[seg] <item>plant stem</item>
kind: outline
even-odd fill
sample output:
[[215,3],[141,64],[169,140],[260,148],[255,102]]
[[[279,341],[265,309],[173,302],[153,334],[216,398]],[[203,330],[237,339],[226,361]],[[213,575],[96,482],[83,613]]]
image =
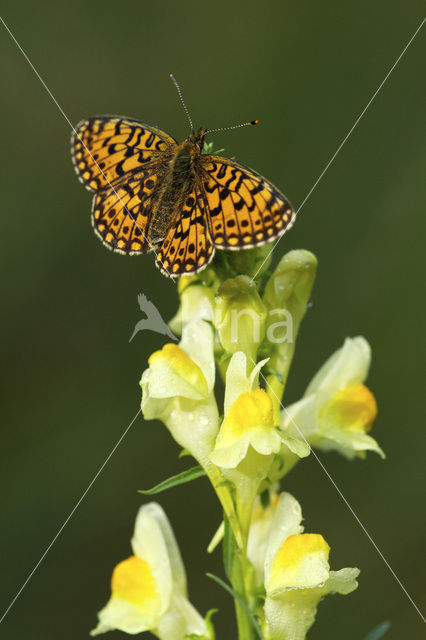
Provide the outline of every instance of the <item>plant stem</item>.
[[249,607],[245,583],[246,545],[246,541],[242,549],[238,547],[236,540],[229,522],[225,515],[225,532],[223,544],[225,570],[234,590],[246,605],[245,607],[236,597],[234,600],[238,632],[238,640],[257,640],[257,636],[251,619],[246,607]]

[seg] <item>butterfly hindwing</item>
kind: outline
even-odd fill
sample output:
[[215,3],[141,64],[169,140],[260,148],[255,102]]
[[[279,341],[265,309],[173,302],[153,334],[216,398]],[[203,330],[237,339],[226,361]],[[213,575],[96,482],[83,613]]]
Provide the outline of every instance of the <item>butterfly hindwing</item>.
[[92,210],[92,222],[96,233],[101,239],[105,245],[114,251],[125,254],[135,254],[148,252],[152,247],[148,240],[148,230],[156,185],[161,178],[162,174],[161,166],[152,166],[150,172],[146,169],[122,180],[114,186],[95,195]]
[[195,185],[186,197],[177,212],[165,238],[162,243],[158,252],[156,263],[162,272],[169,276],[177,276],[194,274],[206,267],[213,257],[214,249],[211,239],[205,202],[199,187]]
[[90,118],[79,123],[73,133],[71,141],[71,148],[74,165],[80,179],[86,187],[94,191],[100,191],[109,187],[121,179],[125,174],[133,172],[165,157],[170,156],[177,144],[173,138],[159,129],[133,119],[110,116],[99,116]]
[[294,221],[295,214],[290,203],[271,183],[254,171],[232,160],[216,156],[204,155],[201,159],[201,171],[205,197],[209,212],[212,240],[216,248],[231,249],[249,248],[261,245],[278,237],[291,227]]

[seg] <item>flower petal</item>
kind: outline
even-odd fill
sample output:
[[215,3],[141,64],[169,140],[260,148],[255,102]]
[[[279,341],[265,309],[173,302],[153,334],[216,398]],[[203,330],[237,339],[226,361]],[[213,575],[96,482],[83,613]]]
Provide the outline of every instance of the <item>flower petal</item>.
[[139,557],[147,561],[153,569],[154,575],[164,599],[169,600],[173,581],[174,587],[186,594],[186,574],[178,546],[171,526],[162,508],[157,503],[153,502],[142,506],[139,510],[136,520],[134,532],[131,542],[134,553]]
[[352,385],[362,383],[367,377],[371,359],[371,349],[367,341],[362,337],[357,337],[353,338],[346,338],[344,345],[333,354],[320,369],[314,377],[305,392],[305,397],[318,391],[327,389],[340,390]]
[[249,445],[256,451],[262,455],[268,456],[279,451],[281,446],[281,439],[274,427],[272,400],[264,390],[256,389],[255,391],[242,393],[231,406],[222,425],[213,451],[210,457],[213,462],[219,466],[227,468],[235,468],[245,456]]
[[328,558],[330,547],[320,534],[301,534],[289,535],[279,549],[271,566],[266,586],[267,593],[272,597],[288,589],[303,589],[323,586],[329,576],[329,569]]
[[286,492],[282,492],[279,499],[271,525],[271,530],[265,556],[265,579],[268,580],[272,564],[278,551],[284,542],[289,536],[303,532],[303,526],[301,525],[302,517],[302,513],[300,505],[296,499],[290,494]]

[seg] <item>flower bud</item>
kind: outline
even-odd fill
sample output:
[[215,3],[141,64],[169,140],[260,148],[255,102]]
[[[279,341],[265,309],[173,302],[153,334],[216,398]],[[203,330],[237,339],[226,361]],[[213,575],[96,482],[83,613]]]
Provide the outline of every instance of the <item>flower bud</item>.
[[267,309],[267,317],[265,330],[266,338],[261,348],[263,354],[270,356],[268,368],[270,373],[267,377],[268,390],[275,404],[276,415],[278,416],[280,404],[294,352],[296,339],[302,318],[305,314],[316,274],[317,260],[313,254],[304,250],[294,250],[284,255],[266,285],[263,297],[263,301]]
[[266,309],[257,291],[255,283],[247,276],[237,276],[236,278],[228,279],[220,286],[216,299],[215,319],[214,323],[219,335],[220,341],[225,351],[231,354],[241,351],[246,354],[250,363],[256,361],[256,355],[258,347],[263,340],[265,331]]

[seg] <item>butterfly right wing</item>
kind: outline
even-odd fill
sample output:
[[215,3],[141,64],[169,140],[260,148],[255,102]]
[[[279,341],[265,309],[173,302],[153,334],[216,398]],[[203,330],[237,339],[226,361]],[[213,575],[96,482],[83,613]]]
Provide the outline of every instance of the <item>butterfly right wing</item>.
[[154,248],[149,241],[149,228],[152,207],[156,199],[156,189],[163,176],[165,169],[164,163],[158,163],[124,178],[113,186],[96,194],[94,198],[92,212],[92,223],[96,234],[102,241],[105,246],[116,252],[124,254],[142,254]]
[[266,179],[253,170],[231,159],[210,155],[201,155],[200,172],[204,196],[209,213],[211,228],[211,237],[216,248],[228,250],[257,247],[279,237],[293,225],[295,214],[290,203],[283,194]]
[[123,117],[109,116],[95,116],[79,123],[73,133],[71,140],[71,150],[73,162],[79,178],[87,188],[93,191],[100,191],[108,188],[122,179],[124,175],[144,168],[150,164],[156,163],[166,156],[170,156],[177,145],[176,141],[169,135],[157,128],[139,121]]
[[195,274],[205,268],[213,258],[214,248],[211,238],[208,215],[205,202],[200,185],[195,181],[182,202],[176,202],[176,210],[173,221],[158,251],[156,264],[163,273],[170,277]]

